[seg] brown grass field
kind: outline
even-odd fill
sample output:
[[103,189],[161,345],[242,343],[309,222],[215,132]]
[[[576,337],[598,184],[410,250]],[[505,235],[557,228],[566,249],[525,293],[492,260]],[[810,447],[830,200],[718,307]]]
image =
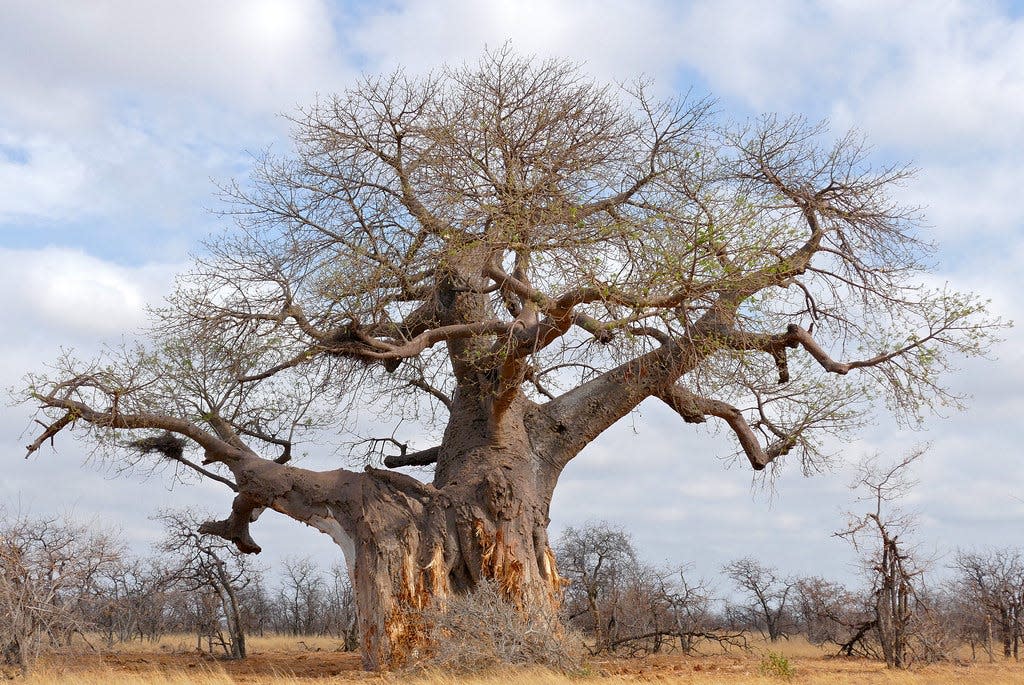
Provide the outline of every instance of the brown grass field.
[[[373,683],[410,683],[414,685],[455,685],[461,683],[485,685],[577,685],[631,683],[651,683],[707,685],[735,685],[781,683],[836,685],[935,685],[951,683],[1006,685],[1024,683],[1024,662],[978,660],[933,665],[902,672],[887,671],[881,663],[860,659],[837,658],[798,639],[769,646],[756,643],[751,651],[709,656],[658,655],[639,659],[592,659],[585,674],[568,676],[535,669],[509,670],[472,676],[437,673],[363,673],[357,654],[340,652],[336,641],[314,638],[257,637],[250,640],[250,657],[241,661],[223,661],[196,653],[193,640],[184,637],[156,643],[133,643],[107,651],[47,656],[24,684],[60,683],[70,685],[181,685],[194,682],[203,685],[262,684],[287,685],[362,682]],[[786,657],[793,670],[791,679],[762,673],[762,663],[769,650]]]

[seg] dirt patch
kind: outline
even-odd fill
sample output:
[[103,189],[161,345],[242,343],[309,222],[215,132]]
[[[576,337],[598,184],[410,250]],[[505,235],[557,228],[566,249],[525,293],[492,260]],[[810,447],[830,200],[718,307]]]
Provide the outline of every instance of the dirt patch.
[[[181,682],[223,685],[229,681],[243,685],[358,682],[390,684],[414,681],[430,685],[450,685],[467,681],[492,685],[527,685],[534,682],[586,685],[652,682],[684,685],[744,685],[783,682],[760,674],[763,655],[755,653],[700,656],[665,654],[636,658],[597,659],[590,661],[587,676],[564,678],[553,675],[525,675],[516,669],[465,680],[452,674],[424,674],[414,677],[402,672],[387,674],[364,672],[359,655],[317,646],[307,650],[293,644],[286,648],[253,649],[248,659],[233,661],[182,650],[127,651],[83,654],[46,659],[50,678],[44,682],[65,682],[75,675],[79,682],[100,685]],[[1024,664],[1018,662],[942,664],[900,673],[887,672],[882,663],[859,659],[807,655],[790,657],[795,675],[791,682],[801,685],[932,685],[949,683],[979,685],[1017,685],[1024,682]]]
[[113,652],[80,656],[74,660],[73,671],[88,671],[105,668],[117,673],[136,674],[141,677],[157,672],[174,673],[193,670],[197,673],[223,672],[240,684],[263,683],[276,678],[287,677],[305,680],[323,680],[337,678],[348,680],[380,679],[380,675],[364,672],[358,653],[322,651],[303,652],[283,651],[259,651],[241,660],[231,660],[211,657],[204,653],[147,652],[139,653],[121,653]]

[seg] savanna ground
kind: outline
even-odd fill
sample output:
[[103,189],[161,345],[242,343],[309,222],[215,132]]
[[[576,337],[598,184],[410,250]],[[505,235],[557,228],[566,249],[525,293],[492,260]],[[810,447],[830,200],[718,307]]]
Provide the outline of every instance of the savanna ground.
[[[510,670],[471,676],[440,673],[369,673],[362,671],[358,654],[339,651],[338,641],[320,638],[258,637],[249,640],[250,657],[239,662],[216,659],[195,651],[195,640],[183,636],[154,643],[132,643],[111,650],[47,656],[25,684],[58,683],[70,685],[178,685],[183,683],[273,685],[362,682],[367,683],[405,683],[428,685],[471,683],[482,685],[543,685],[641,682],[728,685],[781,682],[838,685],[924,685],[954,683],[997,685],[1024,683],[1024,663],[999,660],[990,664],[981,652],[978,661],[960,660],[899,672],[887,671],[882,663],[858,658],[838,658],[799,639],[771,645],[753,640],[751,651],[712,655],[665,654],[638,658],[591,658],[584,674],[569,676],[536,669]],[[765,672],[769,652],[784,657],[793,672],[790,677]]]

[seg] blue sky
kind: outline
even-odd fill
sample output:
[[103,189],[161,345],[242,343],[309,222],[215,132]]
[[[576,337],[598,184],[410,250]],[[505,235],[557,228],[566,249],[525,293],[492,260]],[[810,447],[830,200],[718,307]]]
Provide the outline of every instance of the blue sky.
[[[318,94],[342,90],[360,74],[403,66],[412,73],[467,59],[508,40],[522,52],[580,60],[597,80],[622,80],[646,73],[664,94],[691,89],[717,97],[722,115],[739,119],[770,111],[830,119],[835,133],[857,126],[874,145],[878,161],[910,161],[921,170],[900,199],[925,207],[929,234],[940,243],[936,279],[991,297],[996,313],[1019,321],[1024,247],[1024,23],[1020,4],[976,1],[676,2],[415,0],[344,5],[323,0],[283,0],[68,3],[0,1],[0,306],[4,315],[0,380],[7,387],[69,346],[88,353],[143,324],[145,303],[158,302],[203,237],[226,227],[216,215],[215,180],[245,179],[251,155],[268,147],[286,153],[288,125],[282,117]],[[602,437],[567,470],[552,508],[554,530],[592,518],[612,519],[633,531],[646,558],[690,563],[707,576],[731,558],[753,553],[787,571],[851,577],[855,558],[829,534],[843,525],[842,510],[857,506],[846,488],[850,462],[873,450],[896,455],[914,443],[932,440],[911,505],[921,513],[920,540],[940,554],[960,546],[1022,544],[1024,481],[1017,428],[1024,413],[1024,336],[1014,328],[989,360],[971,360],[948,383],[975,396],[969,412],[931,419],[921,433],[901,432],[884,413],[841,449],[844,460],[835,470],[806,480],[794,468],[783,473],[769,497],[743,468],[728,468],[716,457],[730,452],[727,436],[696,431],[653,403]],[[116,464],[86,464],[85,448],[62,435],[55,450],[21,461],[28,410],[12,406],[0,417],[0,450],[10,462],[0,485],[0,502],[42,513],[66,510],[119,525],[137,546],[159,535],[149,516],[157,506],[194,505],[225,511],[230,498],[212,485],[176,486],[158,474],[143,482],[139,473],[114,477]],[[329,539],[282,518],[264,517],[257,529],[268,563],[290,554],[335,555]]]

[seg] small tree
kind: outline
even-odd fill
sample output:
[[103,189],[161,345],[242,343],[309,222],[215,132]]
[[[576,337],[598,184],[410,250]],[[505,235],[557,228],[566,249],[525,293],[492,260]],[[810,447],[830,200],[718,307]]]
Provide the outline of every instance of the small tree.
[[561,563],[563,576],[569,582],[566,592],[567,609],[571,619],[585,612],[589,619],[587,627],[594,636],[596,653],[609,647],[609,633],[616,619],[613,607],[629,576],[635,575],[637,564],[636,553],[630,536],[620,527],[602,521],[588,523],[581,528],[567,527],[559,540],[556,554]]
[[819,645],[830,643],[839,647],[840,653],[850,656],[856,654],[868,656],[865,640],[874,625],[873,614],[863,597],[840,584],[820,577],[802,577],[797,580],[795,586],[794,614],[803,632],[811,643]]
[[[159,548],[172,560],[168,570],[169,577],[180,589],[193,594],[191,603],[199,643],[205,636],[208,650],[212,652],[215,641],[229,658],[244,658],[246,654],[244,623],[240,595],[258,572],[243,554],[226,540],[198,532],[200,523],[193,511],[164,511],[156,517],[164,523],[165,537]],[[226,638],[221,626],[226,627]]]
[[953,566],[957,573],[956,586],[976,614],[982,615],[986,627],[988,648],[991,655],[993,625],[998,633],[1004,657],[1019,658],[1019,646],[1021,642],[1024,617],[1024,563],[1020,551],[1012,549],[995,549],[982,552],[958,552]]
[[167,607],[167,593],[170,580],[164,569],[152,559],[148,560],[125,556],[118,563],[110,565],[100,579],[96,599],[88,616],[90,624],[103,636],[108,647],[112,647],[115,640],[123,642],[134,638],[154,640],[167,629],[165,611]]
[[744,635],[724,631],[718,626],[711,610],[711,605],[714,599],[710,585],[705,579],[692,580],[686,568],[679,568],[670,575],[661,577],[660,594],[665,603],[672,635],[679,640],[679,645],[683,652],[689,653],[702,641],[710,641],[723,648],[734,646],[747,647]]
[[608,643],[611,648],[626,648],[631,654],[679,650],[689,653],[702,643],[712,643],[722,648],[733,646],[746,647],[747,643],[741,632],[722,630],[710,609],[713,599],[708,583],[701,579],[693,580],[687,568],[665,569],[639,564],[626,578],[620,600],[614,608],[616,617],[615,632],[608,635]]
[[[860,500],[870,503],[871,510],[863,514],[851,513],[849,527],[835,535],[847,540],[859,551],[863,552],[863,563],[871,588],[872,628],[884,659],[888,668],[908,668],[912,657],[912,632],[924,609],[918,593],[924,569],[916,563],[912,550],[903,538],[913,530],[915,517],[900,510],[898,503],[916,483],[909,477],[909,467],[925,454],[926,447],[917,447],[897,463],[888,467],[879,465],[877,456],[863,461],[852,488],[862,493]],[[921,657],[933,656],[922,651]]]
[[326,600],[326,584],[319,567],[308,557],[292,557],[283,561],[275,604],[278,610],[278,630],[295,636],[319,634],[323,632],[323,622]]
[[788,606],[795,583],[794,579],[781,576],[776,569],[767,566],[752,557],[746,557],[731,562],[723,567],[723,573],[732,580],[736,588],[747,597],[747,604],[737,607],[749,624],[756,626],[773,642],[785,636],[785,628],[788,617]]
[[724,646],[742,643],[741,635],[720,632],[714,627],[709,608],[711,597],[708,585],[704,580],[693,581],[685,568],[670,569],[660,568],[638,562],[630,536],[621,527],[603,522],[590,522],[579,528],[569,527],[563,533],[555,550],[569,584],[565,593],[564,612],[571,624],[593,637],[592,652],[623,650],[633,653],[652,653],[678,648],[688,652],[700,641],[708,640]]
[[334,563],[331,568],[327,583],[326,612],[324,629],[327,634],[334,635],[343,639],[343,646],[346,651],[351,651],[358,648],[358,633],[357,616],[354,590],[351,583],[349,569],[342,564]]
[[251,577],[249,584],[238,593],[242,611],[245,634],[249,636],[256,635],[263,636],[267,630],[275,630],[275,623],[277,612],[273,599],[269,594],[265,584],[265,577],[261,574],[256,574]]

